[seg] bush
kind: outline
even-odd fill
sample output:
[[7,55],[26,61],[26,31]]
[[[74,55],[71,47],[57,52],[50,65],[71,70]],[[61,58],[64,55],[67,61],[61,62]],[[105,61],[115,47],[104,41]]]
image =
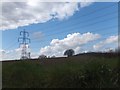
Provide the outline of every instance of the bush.
[[41,55],[37,58],[40,59],[44,59],[48,57],[45,55]]

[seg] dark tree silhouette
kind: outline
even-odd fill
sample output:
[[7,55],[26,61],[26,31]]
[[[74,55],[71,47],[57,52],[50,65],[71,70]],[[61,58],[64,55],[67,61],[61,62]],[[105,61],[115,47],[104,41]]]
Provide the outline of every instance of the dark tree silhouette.
[[43,59],[48,57],[45,55],[41,55],[37,58],[39,59]]
[[20,59],[22,60],[25,59],[30,59],[26,56],[22,56]]
[[75,52],[74,51],[73,49],[69,49],[65,51],[64,54],[65,55],[69,56],[67,57],[73,56]]

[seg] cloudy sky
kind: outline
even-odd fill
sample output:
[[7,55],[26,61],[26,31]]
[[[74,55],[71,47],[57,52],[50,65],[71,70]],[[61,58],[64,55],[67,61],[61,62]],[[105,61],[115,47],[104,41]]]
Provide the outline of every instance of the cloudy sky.
[[49,56],[63,56],[64,51],[68,49],[74,49],[74,50],[76,54],[84,52],[93,51],[104,51],[117,48],[118,38],[118,11],[117,2],[73,2],[75,3],[71,2],[70,3],[66,2],[35,2],[32,0],[27,1],[29,2],[6,2],[2,3],[2,13],[0,16],[2,24],[0,24],[0,32],[2,32],[2,48],[0,51],[3,55],[0,54],[0,58],[2,56],[4,60],[13,59],[18,59],[20,58],[20,54],[21,48],[19,48],[18,37],[20,36],[20,32],[24,29],[30,34],[31,43],[29,45],[30,49],[29,47],[28,51],[31,51],[31,57],[33,58],[37,57],[42,54]]

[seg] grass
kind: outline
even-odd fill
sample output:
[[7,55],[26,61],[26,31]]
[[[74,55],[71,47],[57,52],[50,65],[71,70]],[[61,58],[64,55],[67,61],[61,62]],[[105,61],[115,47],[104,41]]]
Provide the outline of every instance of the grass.
[[2,82],[3,88],[120,88],[119,85],[119,76],[120,76],[118,64],[118,55],[110,54],[102,54],[98,53],[100,54],[87,54],[79,55],[71,57],[65,58],[49,58],[41,60],[36,60],[16,61],[10,61],[2,62]]

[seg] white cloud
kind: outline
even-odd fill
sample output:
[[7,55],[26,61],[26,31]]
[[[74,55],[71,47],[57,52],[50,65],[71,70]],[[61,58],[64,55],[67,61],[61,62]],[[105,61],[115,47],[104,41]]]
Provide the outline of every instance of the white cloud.
[[0,62],[2,58],[5,53],[5,50],[0,50]]
[[112,44],[117,44],[118,42],[118,36],[111,36],[106,39],[102,41],[100,41],[100,42],[93,46],[94,50],[98,50],[105,46],[105,45]]
[[34,58],[32,59],[37,58],[39,57],[39,52],[32,52],[31,54],[31,58]]
[[52,55],[59,56],[63,56],[64,51],[67,49],[74,49],[75,51],[75,53],[80,53],[81,45],[87,44],[88,42],[93,41],[101,37],[99,36],[101,35],[95,34],[89,32],[87,33],[82,34],[78,33],[68,34],[67,37],[61,40],[57,39],[53,39],[50,44],[49,46],[46,46],[40,49],[40,54],[44,54],[50,56],[54,56]]
[[28,2],[3,2],[2,5],[2,15],[0,15],[0,22],[2,22],[2,25],[0,25],[0,30],[14,29],[19,27],[22,26],[26,26],[32,24],[40,23],[44,23],[50,20],[55,18],[61,20],[62,20],[71,16],[77,11],[81,8],[85,7],[91,4],[92,3],[86,2],[81,2],[83,3],[75,2],[68,3],[66,2],[48,2],[50,3],[46,2],[34,2],[34,0],[28,0]]
[[[0,50],[0,58],[3,58],[0,60],[11,60],[20,59],[21,55],[22,48],[26,47],[23,45],[21,45],[20,48],[18,48],[11,50]],[[26,45],[27,50],[26,48],[27,52],[28,52],[32,51],[30,50],[28,45]]]
[[0,55],[1,61],[6,60],[14,59],[18,58],[19,54],[17,51],[13,50],[0,50]]
[[91,5],[95,0],[89,0],[89,3],[88,0],[87,1],[87,2],[86,4],[86,0],[83,0],[85,1],[80,3],[81,8],[84,7]]

